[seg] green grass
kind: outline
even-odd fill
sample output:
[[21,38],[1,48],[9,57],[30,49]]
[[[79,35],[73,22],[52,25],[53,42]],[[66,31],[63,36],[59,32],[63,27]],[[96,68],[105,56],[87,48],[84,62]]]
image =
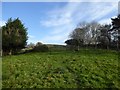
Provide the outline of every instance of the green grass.
[[2,79],[3,79],[2,83],[2,87],[5,88],[61,88],[109,88],[120,88],[119,83],[120,79],[120,75],[118,71],[119,66],[118,63],[119,63],[118,58],[118,53],[115,51],[103,50],[85,49],[87,50],[83,49],[78,52],[63,51],[57,52],[31,53],[23,54],[19,55],[7,56],[3,57],[2,64]]

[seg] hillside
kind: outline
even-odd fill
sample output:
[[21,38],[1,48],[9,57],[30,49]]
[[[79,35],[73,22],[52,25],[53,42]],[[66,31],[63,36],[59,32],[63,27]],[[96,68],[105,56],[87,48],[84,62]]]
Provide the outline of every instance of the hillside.
[[2,80],[3,78],[2,84],[3,88],[57,88],[61,87],[66,88],[120,88],[119,83],[120,79],[118,71],[119,66],[118,65],[118,54],[116,51],[102,50],[97,50],[91,49],[85,50],[87,49],[82,49],[78,52],[63,51],[55,52],[49,52],[39,53],[41,52],[35,53],[29,53],[18,55],[7,56],[3,57],[2,68],[3,69],[2,76]]

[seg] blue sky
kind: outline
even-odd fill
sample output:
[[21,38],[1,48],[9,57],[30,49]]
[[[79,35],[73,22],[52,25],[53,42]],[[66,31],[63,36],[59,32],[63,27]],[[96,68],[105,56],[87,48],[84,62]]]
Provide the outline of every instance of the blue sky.
[[85,21],[87,22],[96,21],[102,24],[111,22],[110,18],[113,17],[117,16],[118,12],[118,3],[116,2],[2,2],[2,21],[0,21],[1,26],[2,25],[11,17],[14,19],[18,17],[24,24],[28,29],[27,31],[29,37],[27,42],[29,43],[32,42],[32,43],[41,42],[47,44],[64,44],[64,41],[68,39],[68,36],[78,23]]

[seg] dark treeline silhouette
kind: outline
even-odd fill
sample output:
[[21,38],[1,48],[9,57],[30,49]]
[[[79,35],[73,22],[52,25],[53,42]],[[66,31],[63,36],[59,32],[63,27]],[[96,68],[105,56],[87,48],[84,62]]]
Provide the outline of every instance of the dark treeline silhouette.
[[80,48],[81,47],[86,47],[86,48],[90,47],[97,48],[108,49],[112,49],[119,50],[120,46],[120,15],[119,15],[115,18],[111,18],[112,21],[111,24],[108,24],[102,25],[96,22],[93,22],[95,21],[89,23],[85,22],[79,23],[77,27],[71,32],[69,36],[71,38],[67,40],[64,42],[67,44],[67,48],[71,50],[77,50],[77,52]]

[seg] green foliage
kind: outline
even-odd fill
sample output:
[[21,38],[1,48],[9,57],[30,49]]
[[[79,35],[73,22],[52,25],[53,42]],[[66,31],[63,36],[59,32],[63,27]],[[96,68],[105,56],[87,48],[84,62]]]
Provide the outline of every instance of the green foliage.
[[25,47],[27,39],[27,31],[26,33],[27,30],[19,19],[19,18],[12,20],[12,18],[10,18],[6,24],[6,25],[2,27],[2,47],[3,51],[7,53],[8,55],[8,53],[12,54],[17,52],[19,50]]
[[15,56],[15,55],[3,57],[2,64],[2,71],[3,69],[2,76],[2,87],[5,88],[114,88],[120,88],[119,82],[120,80],[118,69],[119,68],[118,61],[118,52],[109,50],[93,49],[82,49],[78,52],[70,52],[66,51],[56,52],[38,52],[23,54]]
[[111,29],[113,37],[114,37],[114,41],[117,42],[117,46],[116,44],[118,50],[119,49],[120,51],[120,14],[116,17],[118,18],[113,18],[115,19],[111,18],[112,22],[112,24],[113,28]]
[[79,51],[79,47],[83,45],[83,41],[78,39],[68,39],[70,40],[66,40],[65,43],[67,44],[66,48],[67,46],[68,50],[74,50]]
[[37,42],[36,45],[37,46],[39,46],[43,44],[41,42]]
[[36,45],[33,50],[33,51],[42,52],[47,52],[49,50],[47,46],[48,45],[44,45],[43,44],[39,45]]

